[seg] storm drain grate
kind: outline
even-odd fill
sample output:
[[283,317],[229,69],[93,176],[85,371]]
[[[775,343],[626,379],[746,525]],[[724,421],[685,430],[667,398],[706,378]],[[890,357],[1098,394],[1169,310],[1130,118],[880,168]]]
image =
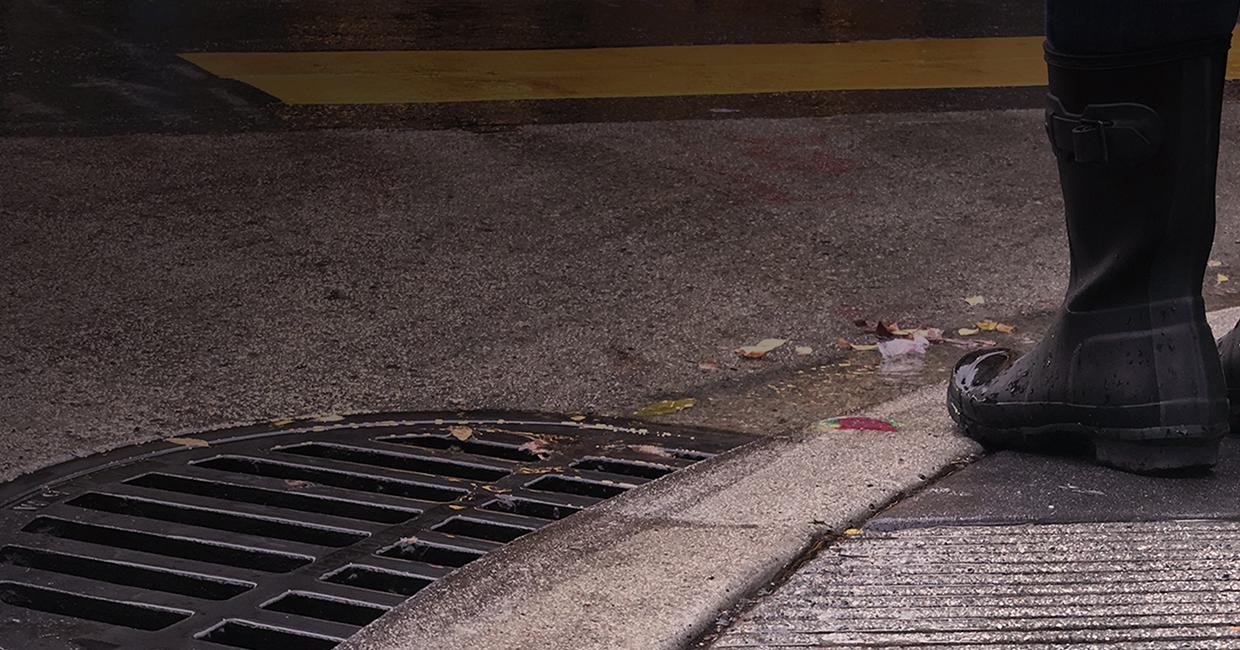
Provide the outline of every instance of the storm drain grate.
[[0,647],[13,650],[62,649],[329,649],[427,585],[495,549],[594,504],[748,441],[745,437],[715,432],[648,430],[644,425],[550,420],[371,416],[341,420],[336,418],[219,432],[197,439],[162,442],[62,465],[21,479],[0,490],[0,612]]
[[1240,648],[1240,521],[1169,521],[1165,522],[965,526],[862,533],[824,550],[714,641],[710,648],[894,648],[898,647],[1073,648]]

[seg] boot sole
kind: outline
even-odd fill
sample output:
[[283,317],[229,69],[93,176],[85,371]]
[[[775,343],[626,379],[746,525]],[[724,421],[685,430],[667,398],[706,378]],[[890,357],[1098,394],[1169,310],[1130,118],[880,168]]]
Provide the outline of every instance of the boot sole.
[[990,449],[1009,449],[1040,452],[1074,451],[1081,455],[1091,456],[1099,464],[1135,473],[1152,474],[1206,469],[1216,464],[1221,441],[1228,431],[1228,424],[1140,427],[1112,427],[1070,423],[1054,423],[1032,426],[998,428],[986,426],[970,420],[961,413],[957,404],[949,400],[949,411],[963,434]]

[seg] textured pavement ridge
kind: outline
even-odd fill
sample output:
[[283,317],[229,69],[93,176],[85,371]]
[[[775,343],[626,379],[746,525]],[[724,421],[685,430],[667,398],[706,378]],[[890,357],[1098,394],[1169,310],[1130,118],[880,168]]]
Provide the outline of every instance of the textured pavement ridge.
[[973,646],[1006,647],[1011,645],[1109,647],[1116,642],[1175,644],[1209,642],[1211,647],[1240,647],[1240,591],[1234,586],[1240,572],[1240,524],[1229,522],[1143,522],[925,528],[886,532],[863,532],[825,550],[718,639],[713,648],[749,648]]

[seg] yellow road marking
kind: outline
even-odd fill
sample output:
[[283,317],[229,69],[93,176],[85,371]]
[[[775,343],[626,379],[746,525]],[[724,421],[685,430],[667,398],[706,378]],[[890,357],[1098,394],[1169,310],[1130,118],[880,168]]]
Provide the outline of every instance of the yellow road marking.
[[[1034,86],[1046,84],[1040,37],[890,40],[811,44],[671,46],[555,50],[185,53],[181,57],[217,76],[250,84],[288,104],[375,104],[777,93],[806,91]],[[1228,77],[1240,76],[1240,65],[1232,64]]]

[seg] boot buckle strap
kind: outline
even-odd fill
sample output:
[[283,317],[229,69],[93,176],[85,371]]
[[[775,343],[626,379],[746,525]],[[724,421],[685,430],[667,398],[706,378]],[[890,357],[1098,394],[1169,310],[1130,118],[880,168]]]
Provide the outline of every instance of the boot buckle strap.
[[1048,105],[1045,124],[1048,136],[1056,155],[1083,164],[1104,164],[1114,162],[1134,163],[1147,158],[1157,150],[1162,141],[1162,120],[1156,112],[1147,106],[1133,103],[1090,104],[1080,113],[1072,113],[1064,109],[1062,103],[1053,95],[1048,95]]

